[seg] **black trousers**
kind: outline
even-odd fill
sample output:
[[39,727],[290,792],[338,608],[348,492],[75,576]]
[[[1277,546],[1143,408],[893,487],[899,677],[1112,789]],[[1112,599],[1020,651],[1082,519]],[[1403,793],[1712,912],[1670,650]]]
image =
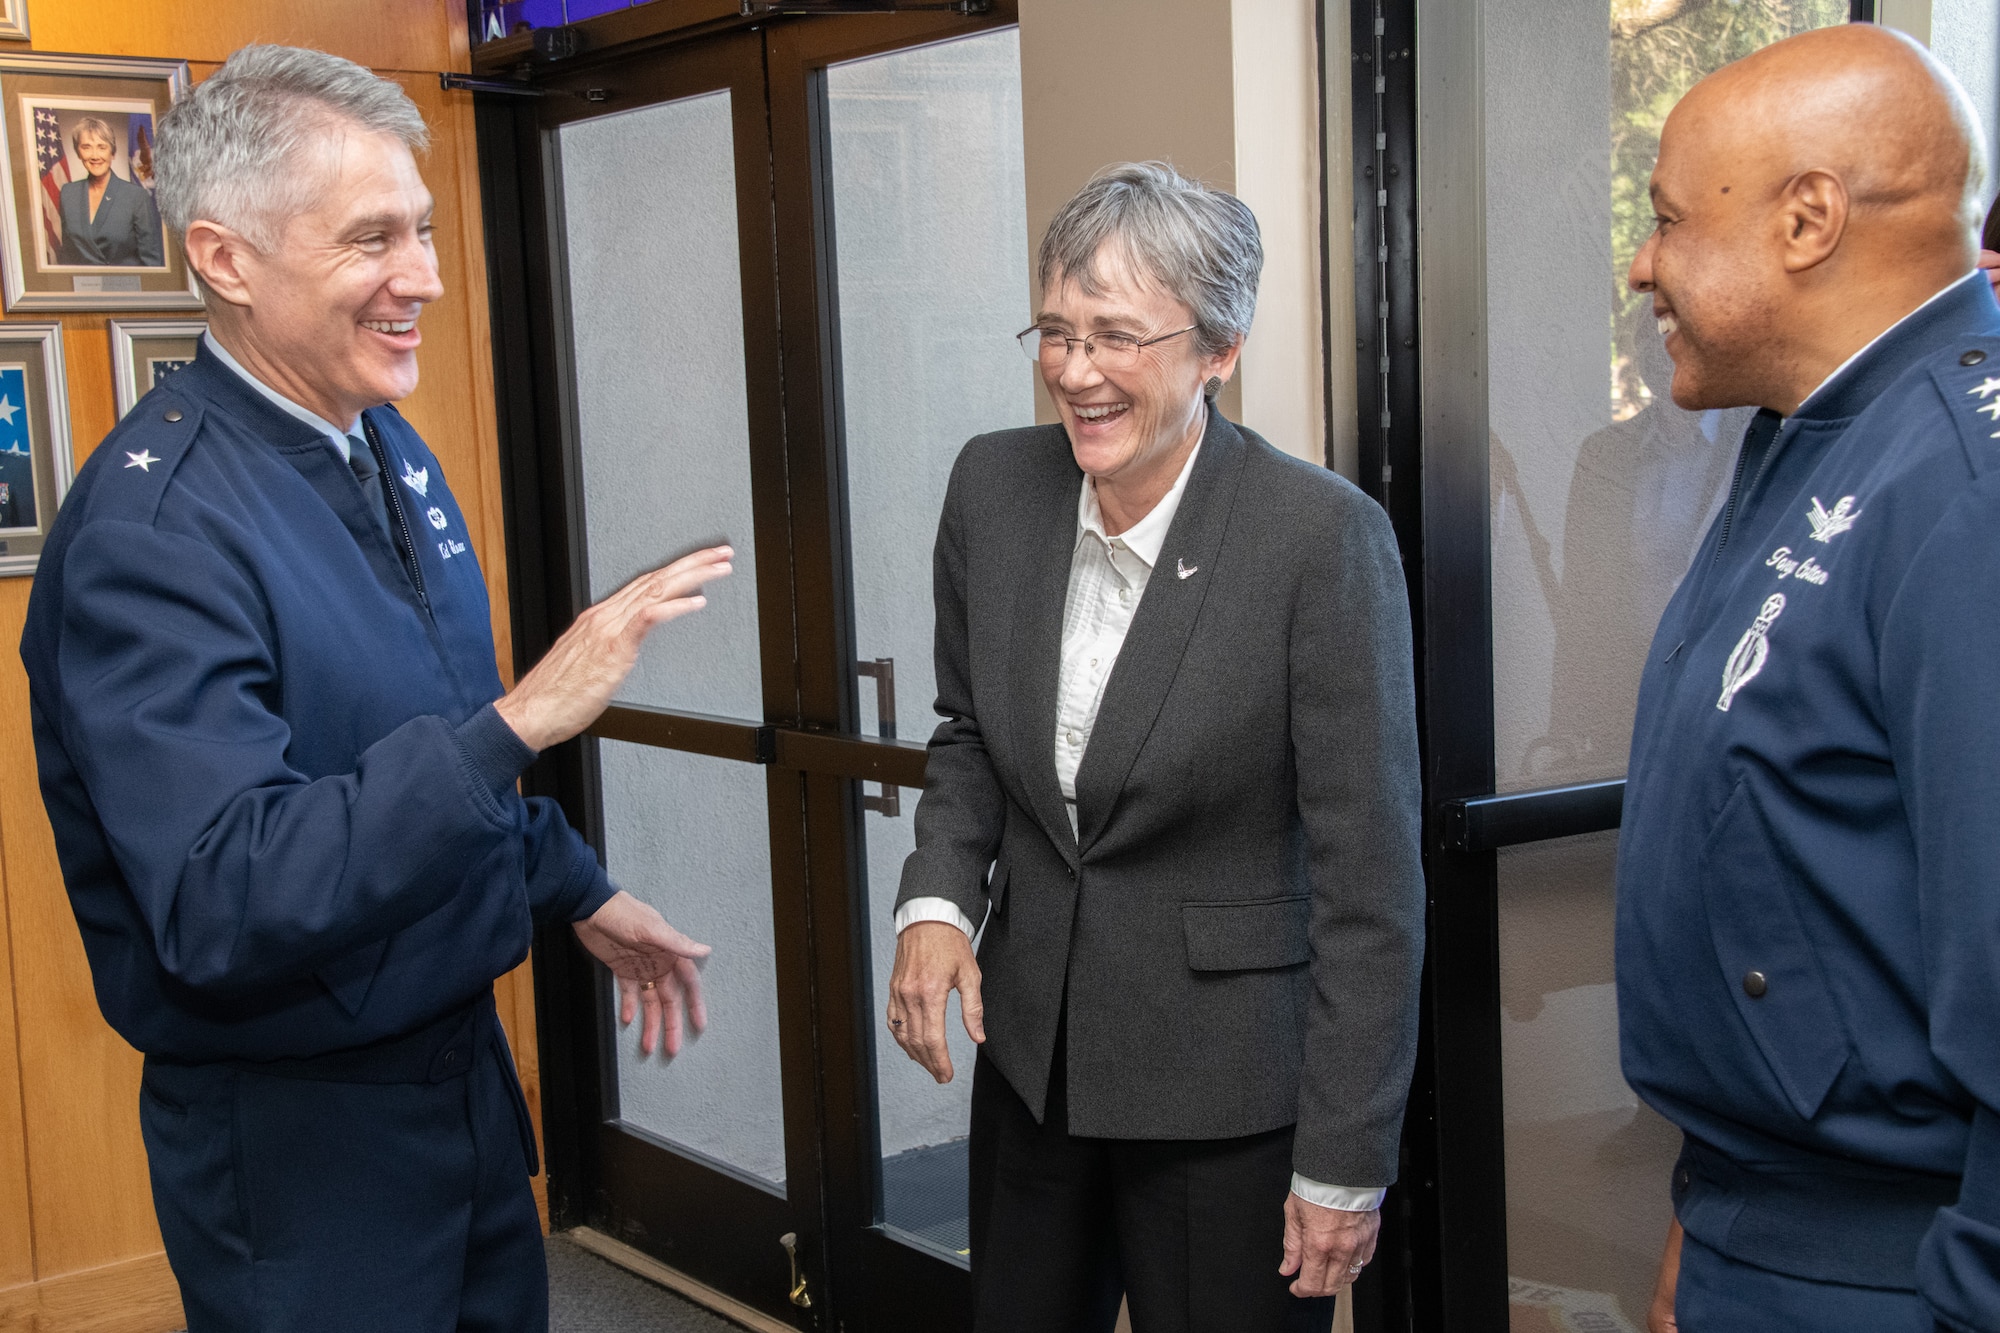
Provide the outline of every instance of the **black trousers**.
[[192,1333],[546,1333],[547,1271],[530,1181],[532,1143],[516,1075],[489,998],[465,1015],[383,1048],[320,1061],[277,1062],[282,1075],[229,1064],[180,1065],[147,1059],[140,1108],[157,1213]]
[[1128,1300],[1134,1333],[1328,1333],[1335,1298],[1296,1299],[1278,1272],[1283,1252],[1283,1205],[1291,1184],[1291,1127],[1245,1138],[1195,1141],[1120,1140],[1073,1137],[1068,1133],[1064,1041],[1059,1034],[1047,1112],[1040,1125],[1002,1074],[981,1054],[975,1064],[969,1147],[971,1257],[976,1333],[1112,1333],[1122,1293]]

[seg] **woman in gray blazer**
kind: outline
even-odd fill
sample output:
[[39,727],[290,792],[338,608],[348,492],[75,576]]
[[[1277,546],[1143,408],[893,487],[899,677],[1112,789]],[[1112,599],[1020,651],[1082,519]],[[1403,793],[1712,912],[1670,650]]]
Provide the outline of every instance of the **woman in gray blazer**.
[[86,169],[86,177],[63,185],[58,202],[63,234],[59,260],[64,265],[131,267],[161,267],[164,263],[164,242],[160,216],[148,189],[118,176],[110,169],[116,147],[109,124],[98,117],[85,117],[77,123],[71,134],[72,148]]
[[1410,631],[1401,565],[1386,515],[1343,478],[1283,454],[1213,409],[1250,327],[1262,257],[1256,222],[1244,204],[1151,163],[1105,170],[1055,216],[1038,255],[1039,313],[1021,337],[1062,423],[974,438],[954,466],[935,551],[937,729],[895,915],[899,938],[887,1020],[898,1043],[941,1082],[954,1076],[944,1037],[950,989],[976,1042],[970,1156],[974,1325],[983,1333],[1111,1330],[1123,1292],[1137,1333],[1327,1329],[1334,1297],[1371,1258],[1413,1064],[1423,911]]

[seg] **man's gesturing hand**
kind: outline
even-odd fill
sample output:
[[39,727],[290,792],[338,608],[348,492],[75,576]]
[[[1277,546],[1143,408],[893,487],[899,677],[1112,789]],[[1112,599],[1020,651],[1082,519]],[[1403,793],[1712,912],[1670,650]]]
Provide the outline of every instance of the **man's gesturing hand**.
[[573,924],[580,943],[616,975],[620,994],[620,1023],[629,1026],[638,1011],[644,1011],[640,1050],[649,1056],[664,1039],[665,1054],[673,1057],[681,1047],[683,1014],[696,1034],[706,1029],[707,1018],[696,960],[710,954],[710,946],[693,941],[669,925],[657,910],[621,889],[588,919]]
[[730,574],[733,550],[726,545],[700,550],[637,578],[581,614],[526,676],[494,706],[523,742],[539,752],[579,734],[600,716],[635,664],[644,639],[654,627],[704,606],[703,585]]
[[946,1040],[948,994],[953,988],[958,990],[965,1029],[975,1043],[984,1042],[983,1007],[980,995],[981,974],[967,936],[954,923],[929,921],[912,924],[899,933],[887,1014],[890,1031],[907,1055],[925,1068],[939,1084],[951,1082],[954,1072]]
[[1288,1192],[1285,1202],[1284,1260],[1279,1271],[1282,1276],[1298,1275],[1289,1290],[1297,1297],[1308,1298],[1335,1294],[1349,1286],[1374,1253],[1380,1226],[1379,1210],[1362,1213],[1321,1207]]

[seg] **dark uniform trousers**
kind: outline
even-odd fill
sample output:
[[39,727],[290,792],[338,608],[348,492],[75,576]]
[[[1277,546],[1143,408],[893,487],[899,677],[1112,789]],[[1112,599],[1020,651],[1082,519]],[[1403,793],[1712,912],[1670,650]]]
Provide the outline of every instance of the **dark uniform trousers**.
[[146,1059],[140,1111],[156,1207],[191,1333],[348,1333],[547,1330],[547,1278],[530,1178],[538,1167],[525,1103],[490,994],[418,1032],[370,1047],[315,1059],[189,1065]]
[[976,1333],[1109,1333],[1116,1325],[1121,1293],[1128,1299],[1134,1333],[1328,1333],[1336,1298],[1299,1299],[1278,1271],[1283,1255],[1283,1207],[1291,1185],[1293,1128],[1225,1140],[1131,1140],[1072,1137],[1067,1130],[1066,1025],[1059,1026],[1046,1112],[1042,1124],[983,1053],[976,1059],[970,1125],[970,1233]]

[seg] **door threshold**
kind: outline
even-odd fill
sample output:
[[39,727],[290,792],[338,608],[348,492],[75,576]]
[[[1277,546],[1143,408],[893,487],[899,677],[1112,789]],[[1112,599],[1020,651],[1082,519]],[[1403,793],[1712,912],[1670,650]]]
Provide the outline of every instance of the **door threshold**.
[[749,1306],[633,1247],[589,1227],[577,1227],[558,1234],[602,1258],[654,1283],[667,1288],[695,1303],[756,1333],[799,1333],[796,1327]]

